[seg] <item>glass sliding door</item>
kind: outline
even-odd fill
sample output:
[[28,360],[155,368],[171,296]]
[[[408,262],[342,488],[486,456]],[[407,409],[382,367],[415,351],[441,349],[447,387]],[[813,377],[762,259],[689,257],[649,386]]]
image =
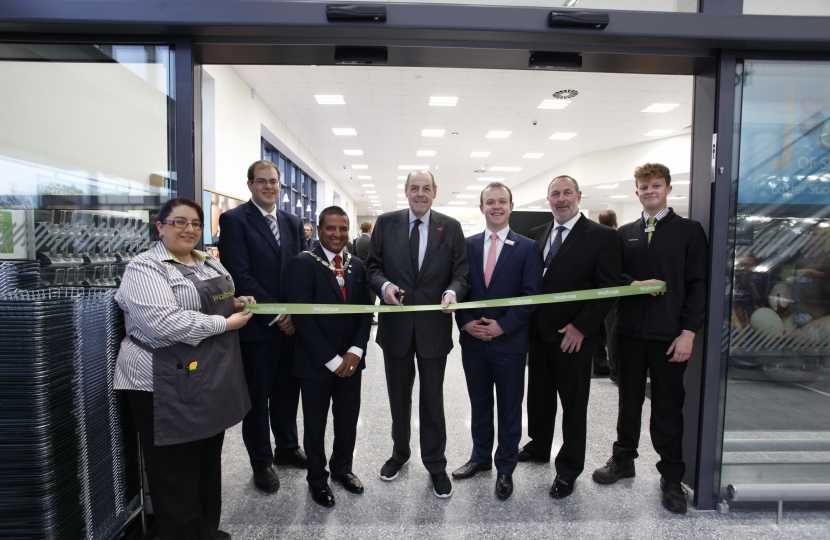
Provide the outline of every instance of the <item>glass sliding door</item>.
[[63,44],[57,45],[0,43],[0,228],[3,232],[0,259],[39,259],[41,268],[41,286],[117,286],[126,264],[154,240],[151,219],[160,205],[178,191],[171,136],[174,111],[172,48],[166,45]]
[[740,132],[737,183],[733,186],[732,257],[729,263],[732,277],[731,308],[723,329],[728,351],[723,408],[723,448],[720,485],[722,497],[731,484],[830,483],[830,62],[746,61],[739,66],[736,84],[740,98],[735,126]]

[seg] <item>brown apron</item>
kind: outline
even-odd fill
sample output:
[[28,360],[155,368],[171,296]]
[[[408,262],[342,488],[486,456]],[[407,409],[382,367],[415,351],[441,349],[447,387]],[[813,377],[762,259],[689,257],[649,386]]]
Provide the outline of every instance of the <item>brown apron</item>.
[[[159,446],[183,443],[211,437],[240,422],[251,407],[241,356],[237,331],[228,331],[202,340],[197,346],[181,343],[153,349],[132,336],[129,337],[135,344],[153,355],[153,385],[154,445]],[[230,276],[225,275],[201,281],[191,269],[181,263],[172,263],[176,269],[193,282],[200,296],[202,313],[227,317],[234,313],[234,287]]]

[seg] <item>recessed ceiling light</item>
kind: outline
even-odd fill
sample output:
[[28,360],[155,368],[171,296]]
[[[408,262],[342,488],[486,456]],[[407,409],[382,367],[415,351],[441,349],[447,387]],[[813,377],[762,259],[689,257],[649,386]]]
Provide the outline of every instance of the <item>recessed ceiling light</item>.
[[578,134],[576,133],[571,133],[557,132],[559,133],[555,133],[550,137],[548,138],[551,140],[569,140],[573,138]]
[[479,185],[473,185],[466,187],[466,189],[467,190],[481,191],[482,187]]
[[544,153],[527,153],[522,156],[523,158],[534,159],[540,158],[544,156]]
[[[427,170],[431,167],[428,165],[399,165],[398,168],[400,170]],[[406,178],[405,176],[404,179]]]
[[459,97],[450,97],[430,96],[429,106],[456,106]]
[[368,169],[368,165],[362,164],[353,164],[350,166],[354,169],[360,169],[358,170]]
[[596,186],[597,189],[614,189],[618,187],[619,187],[619,183],[614,183],[616,184],[608,184],[604,185]]
[[403,189],[405,188],[405,184],[400,184],[398,185],[397,186],[398,189]]
[[674,181],[673,180],[672,185],[689,185],[690,183],[690,181],[686,180],[680,180],[676,181]]
[[445,130],[437,129],[423,129],[422,132],[422,136],[425,137],[441,137],[445,134]]
[[687,197],[683,196],[670,196],[666,198],[669,199],[673,199],[675,200],[680,199],[684,199]]
[[502,177],[480,177],[476,179],[478,180],[476,181],[493,182],[498,182],[503,181],[506,179]]
[[374,194],[378,192],[375,190],[367,190],[366,193]]
[[623,198],[627,198],[630,196],[626,195],[612,195],[614,196],[610,196],[610,198],[620,199]]
[[407,205],[397,205],[397,208],[400,209],[404,209],[410,207]]
[[470,157],[488,157],[491,153],[492,152],[486,151],[475,151],[470,154]]
[[490,131],[486,136],[486,138],[506,138],[510,136],[512,132],[510,131]]
[[418,151],[417,152],[417,156],[422,157],[429,157],[434,156],[436,155],[436,151],[432,150],[420,150]]
[[344,97],[341,95],[315,95],[315,100],[316,98],[318,104],[325,105],[345,105]]
[[373,203],[372,206],[375,206],[378,207],[382,205],[379,203]]
[[468,199],[479,198],[479,195],[471,194],[461,194],[457,195],[457,198],[462,199]]
[[655,103],[640,111],[646,113],[666,113],[680,106],[677,104]]
[[[375,187],[375,184],[369,183],[366,183],[362,184],[362,187]],[[359,178],[361,178],[360,176]]]
[[645,134],[645,136],[662,136],[667,135],[675,131],[676,130],[666,130],[656,129],[658,130],[653,130]]
[[356,136],[356,130],[353,128],[332,128],[333,133],[338,136]]
[[536,108],[541,109],[563,109],[568,106],[571,102],[570,100],[552,99],[546,99]]
[[[357,178],[361,180],[368,180],[372,179],[372,176],[358,176]],[[372,187],[375,185],[371,184],[363,184],[364,188],[366,186]]]
[[399,193],[398,192],[397,197],[401,198],[405,198],[406,196],[405,194]]
[[499,166],[489,167],[489,171],[515,172],[519,171],[523,168],[521,167],[517,167]]
[[468,201],[449,201],[448,204],[453,205],[462,205],[467,204]]
[[344,154],[346,155],[353,156],[362,156],[364,151],[357,149],[354,150],[344,150]]
[[[397,179],[400,180],[406,180],[407,176],[398,176]],[[402,187],[404,186],[400,186],[398,187]]]
[[379,199],[379,196],[375,195],[371,195],[367,197],[370,199]]

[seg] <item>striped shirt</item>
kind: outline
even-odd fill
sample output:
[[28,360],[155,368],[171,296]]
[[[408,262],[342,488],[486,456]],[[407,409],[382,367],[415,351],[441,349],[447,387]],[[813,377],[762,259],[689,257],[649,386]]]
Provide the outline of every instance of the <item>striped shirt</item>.
[[[153,391],[153,373],[152,354],[142,349],[130,340],[130,334],[153,349],[183,342],[195,346],[206,338],[223,333],[226,329],[226,318],[218,315],[206,315],[200,312],[201,302],[195,285],[169,262],[178,260],[160,243],[138,256],[127,266],[123,280],[115,298],[124,313],[127,336],[122,342],[115,369],[114,389]],[[228,274],[216,258],[194,250],[192,254],[196,266],[190,267],[202,281]]]
[[[656,221],[657,223],[662,219],[667,216],[672,209],[670,207],[666,207],[655,215]],[[643,219],[646,224],[648,223],[648,220],[651,216],[647,212],[643,211]]]

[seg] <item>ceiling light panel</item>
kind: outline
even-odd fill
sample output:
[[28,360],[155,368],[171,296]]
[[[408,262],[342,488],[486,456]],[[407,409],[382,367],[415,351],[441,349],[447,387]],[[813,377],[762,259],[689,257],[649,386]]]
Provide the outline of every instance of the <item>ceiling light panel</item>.
[[487,133],[486,138],[499,138],[503,139],[508,137],[510,136],[512,132],[510,131],[491,131]]
[[[398,176],[397,179],[400,180],[406,180],[407,176]],[[400,186],[398,187],[402,187],[404,186]]]
[[544,153],[527,153],[522,156],[523,158],[532,159],[536,159],[540,158],[544,156]]
[[644,109],[640,112],[649,113],[666,113],[680,106],[678,104],[655,103]]
[[672,185],[689,185],[690,183],[690,181],[686,180],[678,180],[672,182]]
[[536,108],[541,109],[554,109],[559,110],[563,109],[568,106],[571,102],[570,100],[550,99],[546,99]]
[[479,195],[471,194],[461,194],[457,195],[457,198],[462,199],[470,199],[479,198]]
[[459,98],[458,97],[444,96],[446,97],[436,96],[430,96],[429,106],[439,106],[452,107],[456,106],[457,102]]
[[495,166],[489,168],[489,171],[510,172],[515,172],[519,171],[523,168],[521,167],[503,166]]
[[[358,176],[357,178],[360,180],[368,180],[372,179],[372,176]],[[363,184],[363,186],[375,186],[372,184]]]
[[445,130],[437,129],[423,129],[421,135],[424,137],[443,137],[445,132]]
[[353,149],[355,150],[344,150],[344,154],[350,156],[360,156],[364,155],[363,151],[358,149]]
[[[369,183],[365,183],[361,185],[363,186],[361,187],[375,187],[375,184]],[[359,177],[357,178],[361,178],[363,177]]]
[[323,105],[345,105],[345,101],[343,95],[315,95],[315,100],[316,98],[318,104]]
[[610,198],[617,199],[626,198],[630,197],[627,195],[615,195],[608,197]]
[[653,130],[645,134],[645,136],[664,136],[674,132],[676,130],[656,129],[658,130]]
[[470,157],[488,157],[491,153],[492,152],[486,151],[475,151],[470,154]]
[[472,185],[465,188],[467,189],[465,190],[481,191],[482,187],[483,186],[477,185]]
[[481,177],[477,178],[477,181],[488,182],[500,182],[505,180],[507,178],[499,177]]
[[[428,165],[399,165],[398,168],[400,170],[427,170],[431,167]],[[403,177],[404,180],[407,177]]]
[[353,164],[351,165],[352,169],[362,170],[367,169],[368,169],[368,165],[362,164]]
[[375,190],[367,190],[366,193],[372,194],[376,194],[378,192]]
[[467,204],[468,201],[449,201],[448,204],[453,205],[462,205]]
[[341,136],[356,136],[356,130],[353,128],[332,128],[334,135]]
[[436,151],[432,150],[421,150],[417,151],[417,156],[422,157],[431,157],[436,155]]
[[379,196],[375,195],[371,195],[367,197],[370,199],[379,199]]
[[601,189],[605,190],[612,189],[619,187],[619,183],[614,183],[616,184],[608,184],[604,185],[596,186],[596,189]]
[[569,140],[573,138],[577,135],[577,133],[573,133],[557,132],[559,133],[555,133],[550,137],[548,138],[551,140]]

